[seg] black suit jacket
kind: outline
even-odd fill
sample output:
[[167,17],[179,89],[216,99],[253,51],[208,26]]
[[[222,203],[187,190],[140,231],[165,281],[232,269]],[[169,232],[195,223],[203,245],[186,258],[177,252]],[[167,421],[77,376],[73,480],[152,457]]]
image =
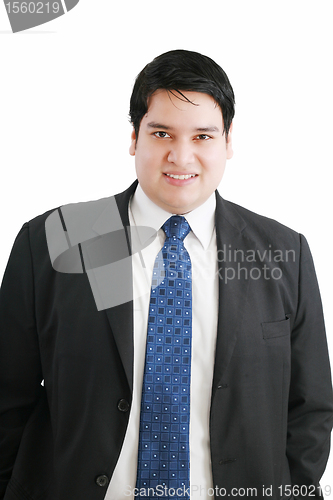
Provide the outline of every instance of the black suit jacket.
[[[321,303],[311,255],[304,237],[274,221],[260,216],[224,200],[216,193],[216,228],[219,264],[219,312],[215,362],[211,401],[210,426],[211,458],[214,486],[230,493],[232,488],[257,488],[257,497],[263,497],[263,486],[272,488],[272,498],[289,497],[285,485],[313,485],[301,497],[319,497],[318,483],[328,459],[333,410],[331,378]],[[133,314],[131,301],[99,312],[85,273],[77,274],[60,273],[52,269],[45,234],[45,222],[49,212],[24,224],[15,242],[3,280],[0,299],[1,356],[0,371],[2,392],[0,408],[0,498],[7,500],[103,500],[120,452],[129,418],[133,381]],[[136,182],[127,191],[115,196],[123,224],[128,226],[128,202],[136,187]],[[100,217],[105,216],[105,199]]]

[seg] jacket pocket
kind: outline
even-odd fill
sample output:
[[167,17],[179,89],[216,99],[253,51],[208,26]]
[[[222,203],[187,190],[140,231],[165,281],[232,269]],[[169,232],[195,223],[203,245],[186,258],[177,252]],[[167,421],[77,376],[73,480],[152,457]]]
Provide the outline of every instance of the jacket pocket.
[[271,322],[265,322],[261,323],[262,328],[263,338],[267,340],[268,339],[290,335],[290,315],[286,315],[286,318],[283,320]]

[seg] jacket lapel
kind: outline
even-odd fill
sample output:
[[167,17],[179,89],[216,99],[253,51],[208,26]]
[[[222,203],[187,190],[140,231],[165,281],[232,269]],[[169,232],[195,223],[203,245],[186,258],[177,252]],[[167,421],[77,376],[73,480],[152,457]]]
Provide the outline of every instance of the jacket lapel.
[[[131,392],[133,388],[133,370],[134,354],[133,331],[133,302],[132,300],[105,310],[115,340],[128,382]],[[115,196],[122,224],[125,228],[129,228],[128,208],[130,199],[134,192],[137,186],[137,180],[125,191]],[[95,231],[100,227],[106,227],[106,219],[110,216],[107,208],[97,220],[94,225]],[[132,287],[132,269],[130,269],[123,278],[129,281],[128,287]]]
[[[246,255],[249,250],[253,251],[256,247],[256,243],[245,235],[246,224],[233,205],[227,202],[216,192],[216,228],[219,274],[219,288],[218,325],[213,383],[213,395],[218,385],[226,384],[226,375],[229,363],[235,347],[239,330],[242,326],[244,309],[249,287],[249,274],[254,262],[249,262],[239,259],[238,255]],[[239,272],[239,265],[247,270]]]

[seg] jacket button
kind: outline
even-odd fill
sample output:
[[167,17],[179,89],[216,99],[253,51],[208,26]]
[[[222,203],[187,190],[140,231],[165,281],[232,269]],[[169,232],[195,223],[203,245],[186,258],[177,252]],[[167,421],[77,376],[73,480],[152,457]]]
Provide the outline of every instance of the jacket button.
[[120,399],[118,403],[118,410],[123,412],[127,412],[129,410],[130,406],[127,400],[123,399]]
[[109,482],[109,479],[107,475],[104,474],[102,475],[97,476],[95,481],[98,486],[103,487],[107,486]]

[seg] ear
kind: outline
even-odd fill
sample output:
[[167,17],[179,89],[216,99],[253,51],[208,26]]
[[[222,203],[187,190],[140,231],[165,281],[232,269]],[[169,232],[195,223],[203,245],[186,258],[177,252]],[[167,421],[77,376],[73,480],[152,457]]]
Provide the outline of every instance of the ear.
[[129,150],[129,152],[131,156],[135,156],[136,142],[136,136],[134,128],[133,129],[131,135],[131,144]]
[[231,159],[233,157],[232,140],[233,122],[232,122],[230,126],[228,136],[226,142],[227,159]]

